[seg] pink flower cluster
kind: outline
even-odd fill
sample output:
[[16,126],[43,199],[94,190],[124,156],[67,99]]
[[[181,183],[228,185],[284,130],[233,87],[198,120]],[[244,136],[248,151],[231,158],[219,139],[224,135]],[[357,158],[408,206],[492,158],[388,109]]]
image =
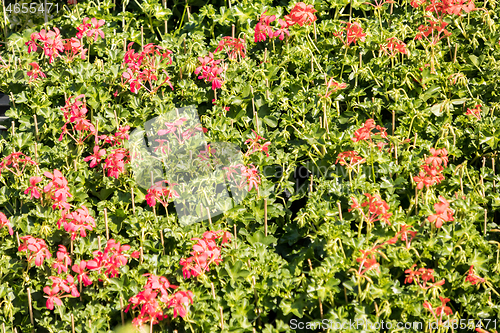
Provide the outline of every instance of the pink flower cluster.
[[246,156],[248,156],[253,153],[257,151],[261,151],[265,153],[267,157],[269,157],[268,148],[271,143],[269,141],[262,144],[257,141],[262,140],[266,140],[266,139],[260,136],[253,129],[252,131],[256,137],[252,139],[246,139],[245,144],[249,145],[248,152],[247,150]]
[[95,226],[95,222],[93,217],[89,213],[88,209],[83,205],[75,211],[70,213],[63,212],[61,218],[58,222],[58,228],[61,228],[61,225],[63,225],[66,232],[71,233],[71,240],[75,240],[78,234],[82,237],[86,237],[86,230],[92,231]]
[[365,41],[366,34],[363,33],[363,29],[360,23],[356,22],[351,23],[349,22],[340,22],[347,25],[342,27],[340,31],[333,34],[336,37],[340,39],[343,44],[347,47],[351,44],[354,44],[359,41]]
[[[379,135],[384,139],[388,139],[387,136],[386,128],[379,126],[381,125],[375,125],[374,119],[368,119],[365,123],[360,129],[356,130],[354,134],[354,138],[350,138],[353,142],[366,141],[373,145],[372,137]],[[377,147],[382,151],[384,145],[388,144],[384,142],[378,142]],[[374,134],[372,131],[373,129],[377,129],[379,132]]]
[[318,19],[314,14],[318,10],[315,10],[313,5],[307,5],[302,2],[298,2],[291,11],[290,14],[284,17],[286,22],[288,26],[292,26],[296,24],[302,27],[305,24],[309,25]]
[[474,109],[467,108],[466,115],[470,115],[474,116],[477,120],[481,120],[481,104],[477,104]]
[[296,24],[302,27],[305,24],[309,25],[318,19],[314,14],[318,10],[315,10],[313,5],[307,5],[302,2],[298,2],[291,11],[289,15],[284,16],[284,20],[278,18],[278,23],[280,27],[275,29],[274,31],[270,24],[276,20],[276,15],[265,15],[266,11],[262,13],[258,23],[256,25],[254,31],[254,42],[266,41],[266,38],[272,39],[279,36],[279,40],[283,40],[285,35],[289,36],[289,32],[288,28]]
[[486,280],[483,278],[482,278],[475,274],[474,270],[474,266],[472,265],[469,269],[468,275],[467,276],[465,280],[466,282],[470,282],[473,285],[475,285],[479,283],[484,283]]
[[173,189],[167,188],[162,185],[164,184],[173,186],[178,184],[169,184],[167,180],[163,180],[155,183],[152,187],[147,190],[146,198],[147,204],[151,207],[155,206],[158,200],[165,208],[167,208],[169,200],[173,198],[179,197],[179,194]]
[[23,175],[25,169],[27,165],[32,165],[36,166],[38,164],[28,156],[20,152],[14,152],[3,158],[0,164],[0,174],[5,170],[9,171],[14,175],[19,177]]
[[254,31],[254,42],[258,42],[265,41],[268,37],[271,41],[274,38],[279,36],[279,40],[283,40],[285,35],[289,36],[288,26],[287,22],[281,19],[277,19],[280,26],[275,32],[270,24],[276,20],[276,15],[265,15],[266,12],[262,13],[258,23],[256,25]]
[[357,258],[356,261],[360,263],[359,268],[357,272],[358,275],[363,276],[367,272],[374,269],[380,272],[379,268],[380,264],[377,261],[376,254],[383,255],[383,253],[378,249],[380,249],[387,245],[391,245],[395,244],[398,240],[398,234],[396,236],[378,245],[374,245],[371,249],[365,250],[360,250],[363,256],[361,258]]
[[408,54],[408,50],[406,48],[406,44],[402,41],[398,39],[395,37],[390,37],[392,38],[388,38],[386,43],[382,44],[381,45],[381,49],[383,52],[391,57],[395,56],[399,53],[404,54]]
[[43,264],[44,260],[52,257],[51,253],[50,253],[44,240],[42,239],[35,238],[29,235],[24,236],[20,238],[21,244],[18,248],[18,252],[27,252],[27,259],[30,264],[34,261],[36,266],[40,266]]
[[7,227],[8,231],[11,236],[13,235],[13,231],[12,226],[10,222],[7,218],[5,214],[1,212],[0,213],[0,228]]
[[209,268],[210,264],[214,263],[217,265],[222,261],[221,254],[221,248],[217,245],[216,240],[220,238],[222,239],[221,245],[231,241],[231,235],[229,232],[222,230],[216,231],[208,231],[203,234],[201,239],[199,238],[191,238],[199,242],[193,245],[193,250],[191,253],[192,256],[186,259],[180,259],[180,265],[184,267],[182,269],[184,278],[187,279],[193,276],[195,277],[201,275],[210,270]]
[[59,244],[59,248],[56,254],[56,261],[53,263],[52,268],[57,269],[59,275],[63,272],[67,272],[68,270],[68,266],[71,265],[72,261],[67,250],[65,246]]
[[27,72],[27,74],[30,78],[29,83],[30,83],[36,80],[40,77],[41,78],[46,78],[46,74],[45,74],[41,71],[39,66],[37,63],[33,62],[28,65],[32,66],[32,70]]
[[[102,160],[104,159],[103,169],[107,172],[107,176],[118,179],[120,174],[125,173],[125,164],[129,163],[130,159],[128,149],[123,148],[124,140],[128,140],[129,136],[128,132],[131,127],[127,125],[119,128],[114,136],[106,135],[97,136],[97,132],[95,132],[95,137],[96,143],[93,149],[93,154],[90,155],[84,158],[84,162],[90,162],[89,167],[93,168],[101,164]],[[109,144],[113,147],[120,146],[110,151],[108,155],[105,149],[101,149],[103,144]],[[99,140],[105,141],[99,146]]]
[[87,266],[87,262],[83,260],[81,260],[79,264],[76,264],[72,266],[72,268],[73,272],[77,273],[77,278],[79,282],[79,283],[83,283],[83,285],[88,286],[92,284],[92,282],[88,275],[86,270]]
[[411,244],[411,242],[415,237],[417,234],[417,232],[416,231],[408,230],[412,228],[412,226],[406,225],[402,225],[400,231],[396,234],[396,238],[397,237],[401,236],[401,241],[404,241],[406,244],[406,249],[409,249]]
[[87,17],[83,19],[83,23],[78,27],[77,28],[78,32],[75,36],[79,39],[82,39],[84,35],[85,35],[90,38],[94,37],[94,42],[97,41],[98,37],[105,38],[104,32],[99,28],[105,24],[105,21],[101,19],[102,20],[97,20],[97,18],[93,18],[91,19]]
[[[69,191],[68,183],[66,179],[59,170],[54,170],[53,174],[48,171],[44,172],[44,176],[50,179],[49,183],[43,188],[43,191],[54,203],[52,207],[54,209],[60,209],[64,211],[64,212],[70,209],[70,205],[67,201],[67,197],[73,197]],[[38,188],[32,186],[31,190],[38,192]],[[39,179],[35,179],[35,181]]]
[[[363,194],[369,199],[360,205],[354,197],[350,199],[354,202],[348,210],[350,212],[355,209],[359,211],[363,218],[367,223],[373,224],[377,221],[381,220],[390,225],[391,225],[389,219],[393,214],[388,212],[389,210],[389,206],[378,194],[372,195],[367,193]],[[362,208],[367,207],[365,206],[369,206],[367,215]]]
[[[125,79],[125,83],[129,85],[131,92],[136,93],[143,87],[150,93],[155,93],[159,88],[165,84],[168,84],[173,91],[174,88],[167,73],[164,69],[163,71],[166,76],[163,82],[154,88],[153,82],[158,81],[158,71],[162,62],[166,59],[168,60],[167,64],[172,64],[172,60],[170,56],[173,52],[151,43],[145,45],[142,52],[136,53],[134,49],[132,49],[133,41],[128,46],[128,50],[125,55],[122,67],[127,67],[127,71],[122,74],[122,84],[124,84],[123,79]],[[142,82],[148,82],[150,87],[148,89]]]
[[[410,269],[405,270],[406,276],[404,283],[411,283],[415,282],[418,286],[424,290],[430,289],[435,286],[441,286],[445,284],[445,279],[440,280],[442,281],[435,282],[435,279],[433,275],[434,272],[433,269],[419,268],[417,271],[412,269],[418,265],[414,264]],[[428,286],[427,283],[432,280],[433,284]],[[422,282],[419,282],[421,278]]]
[[195,69],[195,74],[199,74],[201,71],[201,75],[197,79],[202,79],[206,82],[212,83],[212,90],[216,91],[215,90],[222,87],[223,79],[220,75],[226,70],[226,66],[223,65],[219,67],[218,66],[222,60],[214,60],[214,55],[209,51],[209,55],[205,57],[199,57],[198,60],[202,64]]
[[79,57],[83,60],[85,59],[85,55],[88,50],[84,48],[81,39],[80,39],[73,37],[68,39],[67,39],[64,45],[64,49],[66,54],[67,60],[71,62],[77,56],[81,56]]
[[[80,100],[85,97],[82,93],[81,95],[75,96],[70,97],[66,102],[65,106],[60,109],[64,112],[64,116],[66,121],[62,128],[62,132],[59,138],[61,142],[65,134],[67,134],[78,144],[82,144],[86,139],[92,135],[97,135],[97,132],[94,126],[90,121],[85,118],[88,111],[85,103]],[[72,134],[68,131],[67,126],[71,123],[72,125]],[[74,138],[75,130],[78,134],[78,138]],[[85,132],[89,132],[85,137]]]
[[[166,129],[162,129],[158,130],[157,135],[162,136],[168,134],[173,134],[180,145],[184,144],[188,140],[196,135],[197,132],[201,132],[205,133],[208,131],[207,128],[199,127],[193,127],[185,129],[182,129],[184,123],[189,119],[182,117],[170,123],[169,122],[165,122]],[[165,142],[169,140],[155,140],[160,143],[160,146],[156,148],[155,153],[160,147],[164,153],[165,153],[165,149],[163,145],[164,141]]]
[[433,156],[426,158],[424,163],[421,167],[422,171],[420,171],[418,176],[414,176],[413,179],[417,184],[417,189],[423,189],[424,185],[428,188],[433,185],[437,183],[438,184],[445,178],[441,173],[447,165],[448,161],[447,151],[445,148],[437,149],[431,148],[430,152]]
[[[428,19],[429,26],[421,25],[418,28],[418,32],[415,38],[416,40],[420,40],[424,38],[432,45],[436,45],[440,40],[451,35],[451,32],[450,32],[444,28],[449,24],[442,20],[436,20]],[[427,37],[431,36],[431,38]]]
[[[439,326],[442,325],[442,319],[443,315],[447,315],[448,316],[452,314],[453,312],[450,307],[446,306],[446,303],[450,301],[450,299],[439,296],[441,303],[442,304],[434,309],[431,304],[427,301],[424,301],[423,306],[429,310],[432,314],[435,320],[438,324]],[[438,317],[439,315],[439,321],[438,319],[437,315]]]
[[76,297],[81,296],[75,284],[74,277],[71,275],[67,275],[66,280],[59,277],[50,276],[49,279],[51,279],[52,283],[51,287],[47,286],[43,289],[48,296],[46,303],[46,307],[50,310],[54,310],[54,304],[60,306],[63,304],[61,298],[70,296]]
[[148,322],[152,325],[156,324],[167,317],[163,311],[163,307],[173,308],[174,318],[178,316],[183,318],[186,317],[189,304],[193,304],[193,293],[190,291],[177,291],[171,297],[169,294],[169,289],[175,290],[177,286],[170,284],[166,277],[153,275],[148,273],[143,276],[148,276],[148,280],[142,291],[129,299],[129,304],[125,311],[128,312],[131,306],[134,309],[139,306],[141,307],[139,316],[135,317],[132,323],[136,326],[141,326]]
[[453,210],[451,210],[449,203],[443,196],[439,196],[439,198],[440,202],[433,205],[436,212],[435,214],[431,214],[428,218],[429,222],[434,223],[436,223],[435,224],[437,228],[441,228],[443,222],[449,221],[453,221],[454,220],[453,213],[454,215]]
[[[347,151],[338,154],[335,164],[340,163],[340,165],[348,166],[348,168],[355,168],[353,167],[362,163],[366,162],[366,159],[359,156],[358,152],[354,151]],[[346,159],[349,159],[349,163],[347,163]]]
[[104,38],[104,32],[99,28],[104,24],[104,20],[101,20],[85,18],[82,24],[78,28],[77,38],[62,39],[58,28],[54,27],[54,31],[42,29],[39,33],[33,33],[26,44],[28,47],[28,53],[36,52],[39,46],[42,49],[44,54],[49,57],[49,63],[52,63],[62,52],[66,52],[67,60],[71,61],[78,55],[84,60],[87,49],[83,49],[82,39],[85,34],[88,37],[94,37],[94,41],[97,41],[98,36]]
[[348,86],[347,85],[346,83],[340,83],[335,81],[332,76],[328,82],[327,81],[327,85],[325,95],[321,95],[321,94],[318,95],[324,98],[329,98],[332,94],[333,93],[339,90],[344,89]]
[[229,181],[231,179],[236,183],[238,183],[233,174],[238,174],[238,170],[241,176],[239,183],[237,186],[241,189],[248,185],[248,191],[251,191],[253,187],[258,191],[261,181],[258,170],[252,163],[249,167],[242,164],[239,164],[235,166],[223,167],[224,170],[226,170],[226,175]]
[[126,265],[129,257],[138,258],[140,253],[137,251],[127,254],[125,252],[131,249],[129,245],[121,245],[120,242],[116,242],[113,238],[107,241],[107,245],[103,252],[99,251],[93,251],[94,259],[90,260],[86,262],[86,267],[91,270],[98,271],[96,272],[104,274],[107,278],[112,278],[118,276],[119,272],[118,269],[122,266]]
[[[74,212],[68,213],[71,207],[67,200],[72,195],[68,186],[68,182],[59,170],[54,170],[53,174],[49,172],[44,172],[44,176],[50,179],[47,185],[43,188],[43,192],[46,194],[46,198],[48,198],[54,202],[52,209],[60,209],[62,212],[62,216],[58,222],[58,228],[64,227],[67,232],[71,234],[71,239],[74,240],[79,233],[81,237],[86,237],[86,230],[92,231],[95,226],[94,218],[89,213],[88,209],[83,205]],[[30,178],[30,186],[24,192],[25,194],[29,194],[31,199],[41,199],[41,189],[36,185],[42,181],[41,177],[34,176]]]
[[[39,33],[35,33],[31,34],[30,39],[31,40],[25,43],[28,47],[28,53],[36,52],[38,47],[42,48],[45,55],[49,57],[49,63],[52,63],[56,57],[60,56],[59,52],[64,52],[64,47],[63,40],[61,37],[60,32],[58,28],[54,27],[54,31],[42,29]],[[41,42],[42,46],[38,44],[37,41]]]
[[236,38],[228,36],[225,36],[219,43],[217,47],[214,52],[215,53],[224,49],[228,55],[230,59],[237,59],[238,57],[241,59],[245,58],[246,54],[246,44],[244,38]]
[[104,170],[107,170],[107,177],[113,177],[118,179],[120,174],[125,173],[125,164],[129,162],[129,151],[124,148],[118,148],[110,152],[110,153],[105,160],[105,164],[103,166]]
[[433,12],[441,14],[441,16],[447,14],[452,15],[461,15],[461,11],[468,13],[472,11],[477,10],[474,3],[474,0],[430,0],[430,4],[426,7],[425,11]]

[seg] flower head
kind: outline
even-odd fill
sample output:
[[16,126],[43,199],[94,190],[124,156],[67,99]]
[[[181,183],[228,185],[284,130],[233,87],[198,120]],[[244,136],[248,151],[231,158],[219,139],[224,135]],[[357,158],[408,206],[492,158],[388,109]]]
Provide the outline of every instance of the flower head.
[[10,222],[7,218],[5,214],[1,212],[0,213],[0,228],[7,227],[8,231],[11,236],[13,235],[13,231],[12,226]]

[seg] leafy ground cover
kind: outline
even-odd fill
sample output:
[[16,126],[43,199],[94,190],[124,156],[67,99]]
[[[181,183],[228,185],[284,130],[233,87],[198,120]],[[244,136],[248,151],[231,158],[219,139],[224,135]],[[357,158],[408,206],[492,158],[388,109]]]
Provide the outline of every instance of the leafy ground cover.
[[[435,322],[434,326],[403,328],[399,331],[495,332],[499,315],[500,230],[496,212],[500,202],[497,184],[499,59],[498,9],[496,1],[429,0],[372,2],[352,1],[298,3],[281,1],[143,2],[116,4],[108,0],[65,5],[44,27],[5,14],[0,21],[6,37],[0,52],[0,91],[11,97],[10,119],[0,140],[0,256],[0,315],[4,331],[41,332],[109,332],[130,321],[151,331],[204,332],[291,332],[298,322],[316,322],[315,331],[335,331],[334,324],[357,320],[372,324],[385,322],[385,331],[397,331],[397,322]],[[161,138],[147,144],[162,158],[180,146],[193,144],[203,135],[210,144],[189,157],[189,168],[218,171],[245,195],[231,206],[224,198],[214,197],[223,213],[195,223],[182,223],[177,205],[181,201],[199,216],[211,208],[209,195],[192,207],[182,182],[152,174],[150,186],[142,187],[150,172],[139,176],[135,167],[140,160],[133,144],[134,132],[153,119],[162,120],[152,133]],[[221,168],[216,160],[217,143],[228,143],[242,148],[241,161]],[[162,116],[195,108],[201,126],[179,113],[172,122]],[[348,326],[341,331],[360,332],[360,328]]]

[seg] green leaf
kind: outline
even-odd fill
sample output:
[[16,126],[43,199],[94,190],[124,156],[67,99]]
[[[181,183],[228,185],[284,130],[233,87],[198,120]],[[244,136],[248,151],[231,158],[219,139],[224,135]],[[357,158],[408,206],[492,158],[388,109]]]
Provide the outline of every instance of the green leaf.
[[264,117],[264,122],[271,127],[274,128],[277,126],[278,119],[275,117],[271,115]]
[[256,244],[257,243],[261,243],[265,245],[269,245],[276,242],[277,240],[276,238],[272,236],[268,236],[266,237],[263,232],[259,230],[259,231],[252,233],[254,234],[249,234],[247,237],[247,241],[252,245]]

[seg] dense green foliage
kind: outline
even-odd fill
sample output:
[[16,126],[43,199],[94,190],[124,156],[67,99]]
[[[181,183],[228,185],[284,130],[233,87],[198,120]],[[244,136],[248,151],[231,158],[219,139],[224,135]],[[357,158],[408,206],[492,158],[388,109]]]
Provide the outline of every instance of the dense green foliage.
[[[424,10],[430,2],[415,8],[403,0],[374,7],[360,1],[314,1],[316,25],[290,26],[290,37],[254,42],[254,29],[264,11],[283,20],[296,3],[261,0],[204,3],[200,1],[168,1],[166,10],[158,0],[129,3],[124,11],[110,1],[84,2],[62,9],[46,28],[58,27],[63,38],[72,38],[85,17],[103,19],[105,39],[83,38],[89,56],[68,61],[63,53],[52,62],[41,51],[28,53],[27,41],[44,26],[13,25],[0,54],[0,91],[14,97],[0,142],[0,159],[19,151],[35,160],[38,166],[28,166],[17,175],[5,169],[0,174],[0,208],[13,226],[15,236],[10,236],[6,227],[0,229],[0,320],[7,328],[29,333],[32,329],[27,289],[31,292],[34,326],[38,332],[71,332],[71,314],[78,332],[108,332],[121,324],[120,297],[124,303],[142,290],[148,273],[164,276],[172,283],[195,294],[186,318],[172,318],[172,309],[164,309],[168,318],[155,325],[155,331],[234,332],[293,332],[289,321],[356,320],[396,322],[434,322],[432,311],[443,304],[439,297],[447,298],[452,314],[441,316],[444,320],[474,320],[474,324],[500,321],[499,228],[496,211],[500,205],[498,166],[500,65],[499,22],[500,7],[493,0],[477,1],[475,11],[441,15],[450,35],[434,43],[415,39],[428,15],[441,16]],[[261,180],[258,191],[252,189],[242,203],[218,217],[185,227],[180,225],[173,205],[149,207],[145,190],[138,187],[130,167],[117,178],[109,177],[99,168],[91,168],[84,159],[93,153],[94,136],[78,145],[67,135],[59,141],[65,120],[62,109],[67,98],[85,94],[88,121],[98,126],[99,134],[114,134],[120,126],[141,127],[145,122],[176,107],[196,106],[208,142],[230,142],[247,150],[246,140],[254,138],[254,129],[269,142],[269,156],[258,150],[244,161],[259,168]],[[74,241],[73,262],[92,259],[100,238],[105,245],[105,207],[111,238],[144,252],[143,262],[131,258],[112,279],[91,271],[92,283],[77,297],[63,298],[63,305],[49,311],[43,288],[52,284],[48,276],[58,276],[52,266],[59,243],[70,249],[70,235],[57,225],[61,212],[25,193],[31,178],[58,169],[67,180],[72,196],[68,201],[73,207],[87,206],[96,223],[96,228]],[[173,90],[166,83],[152,94],[143,88],[134,94],[124,79],[124,39],[140,52],[141,44],[153,43],[172,51],[172,63],[162,62],[157,86],[169,75]],[[208,230],[224,230],[237,234],[230,244],[222,246],[222,262],[198,277],[184,279],[180,259],[190,256],[194,240]],[[194,73],[202,57],[214,52],[222,38],[231,35],[234,24],[235,36],[246,40],[246,58],[230,59],[223,50],[214,55],[225,63],[222,88],[215,91]],[[413,177],[418,175],[432,148],[447,150],[448,162],[441,171],[444,180],[419,190]],[[30,265],[18,247],[16,233],[44,239],[53,257],[41,266]],[[389,220],[369,222],[353,204],[365,202],[365,193],[378,196],[388,204]],[[366,37],[345,46],[336,35],[350,21],[359,23]],[[405,282],[405,269],[432,268],[436,285]],[[435,214],[440,195],[449,202],[453,217],[438,227],[427,218]],[[387,129],[387,135],[375,135],[369,140],[352,140],[368,119]],[[339,153],[355,150],[365,161],[352,169],[337,162]],[[408,54],[389,55],[380,50],[392,36],[405,43]],[[46,78],[30,81],[31,62],[37,62]],[[369,249],[378,263],[364,272],[362,259]],[[484,281],[475,285],[466,280],[471,266]],[[409,243],[402,239],[405,224],[418,233]],[[334,90],[329,78],[348,87]],[[125,321],[131,321],[139,311],[125,313]],[[303,178],[294,171],[308,169]],[[342,332],[360,332],[349,327]]]

